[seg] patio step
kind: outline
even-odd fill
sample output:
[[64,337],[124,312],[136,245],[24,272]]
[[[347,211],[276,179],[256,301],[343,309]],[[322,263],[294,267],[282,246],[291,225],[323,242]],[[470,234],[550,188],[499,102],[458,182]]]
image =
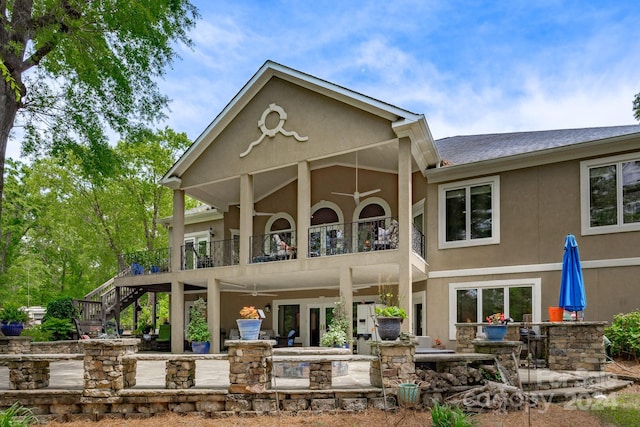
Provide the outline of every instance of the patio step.
[[624,388],[633,383],[632,381],[621,379],[611,373],[596,371],[553,371],[546,369],[533,369],[529,372],[525,369],[521,369],[519,373],[524,391],[547,401],[569,401],[613,392]]

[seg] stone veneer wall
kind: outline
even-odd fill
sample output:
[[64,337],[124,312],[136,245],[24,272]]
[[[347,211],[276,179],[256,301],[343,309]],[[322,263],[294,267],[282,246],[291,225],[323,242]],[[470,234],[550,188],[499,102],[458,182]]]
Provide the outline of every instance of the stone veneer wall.
[[26,354],[30,353],[30,344],[31,338],[27,336],[23,336],[11,337],[0,336],[0,354]]
[[606,353],[604,345],[604,328],[608,322],[573,322],[544,323],[541,327],[543,333],[547,335],[548,355],[548,368],[554,370],[586,370],[597,371],[604,370],[606,359]]
[[407,342],[399,341],[388,341],[372,342],[371,345],[374,355],[379,352],[380,358],[371,362],[370,369],[370,382],[372,386],[379,387],[391,387],[399,382],[412,382],[417,379],[416,374],[414,358],[417,341],[413,340]]
[[73,354],[82,353],[78,340],[60,340],[62,341],[40,342],[31,342],[30,347],[30,353],[39,354]]
[[[600,321],[565,321],[561,322],[539,322],[530,324],[540,329],[540,334],[545,337],[545,359],[550,370],[586,370],[599,371],[603,370],[606,359],[606,354],[603,340],[605,327],[608,322]],[[456,351],[463,353],[474,352],[473,340],[475,339],[477,327],[483,325],[480,323],[456,323]],[[510,323],[506,339],[515,341],[520,339],[518,330],[524,325],[520,323]]]

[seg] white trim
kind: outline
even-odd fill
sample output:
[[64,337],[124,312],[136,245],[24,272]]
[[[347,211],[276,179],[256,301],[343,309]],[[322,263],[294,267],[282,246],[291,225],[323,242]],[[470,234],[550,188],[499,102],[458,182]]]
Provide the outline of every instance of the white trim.
[[391,210],[390,206],[387,201],[381,198],[377,197],[369,197],[362,200],[358,206],[354,210],[352,218],[352,222],[356,223],[361,220],[359,217],[362,210],[369,205],[373,204],[377,204],[383,207],[385,213],[384,218],[391,217]]
[[[478,289],[478,301],[482,300],[482,289],[532,286],[532,309],[533,321],[537,322],[541,321],[541,278],[527,278],[525,279],[497,280],[483,281],[465,282],[449,283],[449,339],[455,342],[456,338],[457,309],[456,292],[461,289]],[[481,304],[478,304],[477,318],[481,317]],[[508,296],[505,296],[505,305],[508,304]],[[479,321],[476,318],[475,322]]]
[[[625,224],[622,222],[623,208],[621,200],[622,186],[622,169],[619,164],[626,161],[640,160],[640,152],[595,159],[580,162],[580,181],[581,231],[582,235],[593,235],[635,231],[640,231],[640,223]],[[616,224],[607,226],[591,227],[590,222],[590,186],[589,171],[592,167],[612,165],[617,163],[617,175],[616,179],[617,193],[617,202],[618,218]]]
[[318,210],[324,208],[328,208],[333,210],[337,214],[338,218],[338,223],[344,223],[344,214],[340,208],[336,203],[330,201],[323,200],[313,205],[310,210],[312,216]]
[[[562,262],[555,263],[520,265],[504,266],[450,270],[430,271],[428,274],[428,279],[458,277],[469,277],[473,276],[506,274],[529,273],[533,273],[553,271],[562,271]],[[610,268],[640,266],[640,257],[632,258],[604,259],[599,260],[581,261],[582,269]]]
[[278,212],[269,217],[266,223],[265,228],[265,234],[269,234],[272,233],[271,228],[274,223],[279,219],[286,219],[289,223],[291,227],[290,229],[282,230],[277,231],[294,231],[296,228],[295,222],[292,216],[285,212]]
[[[438,245],[439,249],[445,249],[496,244],[500,244],[500,177],[496,175],[492,176],[461,181],[444,184],[438,186]],[[455,189],[467,189],[468,188],[488,184],[491,186],[492,219],[492,233],[490,238],[472,239],[470,237],[469,225],[467,220],[467,237],[465,240],[451,241],[446,241],[446,192]],[[466,197],[467,206],[469,206],[470,198]]]

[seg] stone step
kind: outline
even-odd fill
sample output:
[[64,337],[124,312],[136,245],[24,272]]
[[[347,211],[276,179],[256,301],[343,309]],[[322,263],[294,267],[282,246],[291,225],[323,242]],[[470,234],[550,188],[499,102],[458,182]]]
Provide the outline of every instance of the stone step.
[[547,369],[520,369],[519,374],[521,383],[524,390],[539,390],[586,386],[603,382],[614,377],[614,375],[610,373],[602,371],[554,371]]

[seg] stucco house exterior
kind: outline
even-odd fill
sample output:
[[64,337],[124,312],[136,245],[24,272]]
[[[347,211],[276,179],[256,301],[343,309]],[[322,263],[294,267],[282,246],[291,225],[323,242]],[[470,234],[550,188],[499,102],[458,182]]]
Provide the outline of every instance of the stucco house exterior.
[[[198,295],[207,298],[209,327],[213,335],[212,352],[218,352],[233,328],[239,311],[245,304],[264,309],[266,316],[262,328],[281,338],[293,329],[300,345],[317,345],[336,301],[343,301],[353,322],[353,335],[370,333],[358,308],[379,302],[379,285],[390,285],[408,315],[402,328],[417,335],[431,335],[453,348],[456,322],[481,321],[487,313],[502,311],[519,320],[529,312],[537,322],[547,319],[547,306],[557,306],[564,238],[569,233],[576,235],[583,263],[588,305],[584,317],[590,320],[610,320],[614,314],[640,308],[640,126],[630,126],[451,137],[434,141],[425,117],[270,61],[266,62],[166,174],[161,183],[174,191],[173,216],[166,221],[170,229],[170,268],[150,274],[125,274],[115,279],[115,286],[142,288],[149,292],[171,293],[171,350],[182,353],[187,309]],[[185,194],[199,200],[206,206],[185,213]]]

